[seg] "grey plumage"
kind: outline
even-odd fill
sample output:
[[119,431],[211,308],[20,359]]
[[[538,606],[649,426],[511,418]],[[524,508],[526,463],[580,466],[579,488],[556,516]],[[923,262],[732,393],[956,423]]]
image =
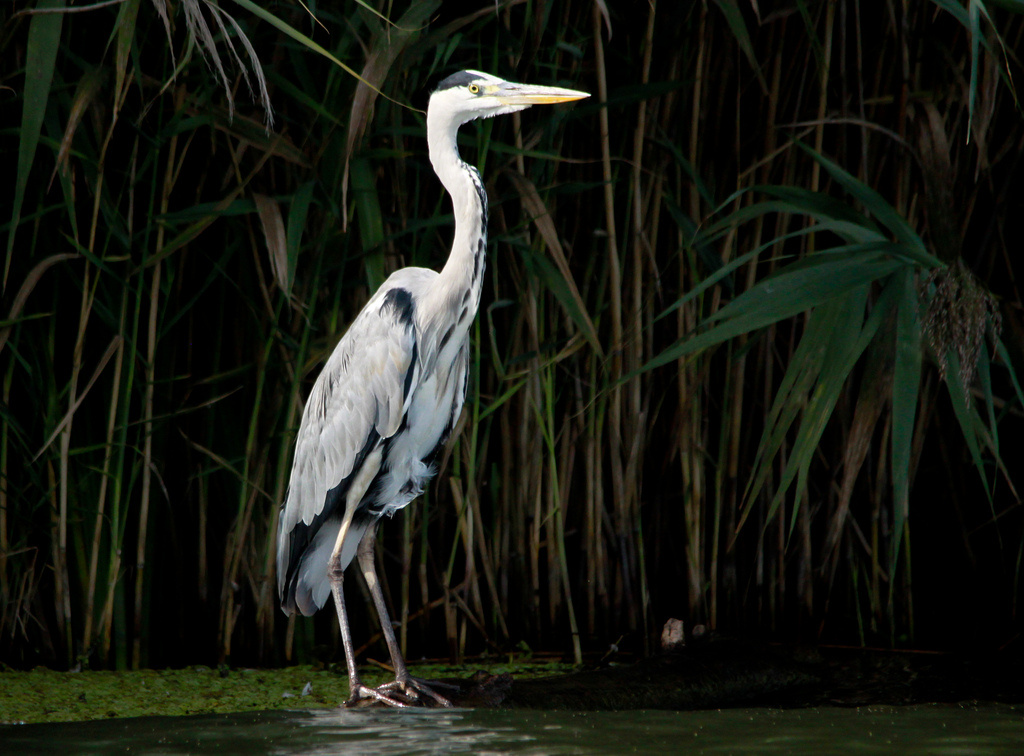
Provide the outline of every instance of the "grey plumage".
[[[428,318],[413,302],[423,297],[438,273],[427,269],[405,268],[392,275],[357,316],[327,362],[308,399],[298,433],[288,496],[279,516],[278,581],[284,611],[310,615],[323,606],[330,591],[326,565],[347,512],[353,518],[342,548],[342,568],[349,565],[370,519],[397,512],[419,494],[434,472],[430,463],[462,411],[467,367],[466,338],[449,348],[452,339],[437,338],[438,318]],[[457,326],[448,325],[445,334],[450,337]]]
[[[487,199],[478,171],[460,159],[456,144],[457,129],[468,120],[521,110],[533,104],[563,102],[588,96],[572,90],[514,84],[477,71],[462,71],[443,80],[431,98],[426,121],[431,164],[453,201],[456,231],[448,260],[441,271],[407,267],[391,275],[356,317],[329,358],[309,395],[298,431],[287,496],[279,515],[277,564],[279,593],[284,612],[312,615],[333,593],[349,672],[352,701],[368,696],[395,706],[428,699],[444,705],[448,701],[408,675],[387,614],[372,558],[376,523],[412,502],[436,472],[435,461],[462,412],[468,380],[468,332],[479,306],[485,267]],[[397,680],[376,690],[362,685],[356,670],[342,588],[344,570],[357,555],[380,618]]]

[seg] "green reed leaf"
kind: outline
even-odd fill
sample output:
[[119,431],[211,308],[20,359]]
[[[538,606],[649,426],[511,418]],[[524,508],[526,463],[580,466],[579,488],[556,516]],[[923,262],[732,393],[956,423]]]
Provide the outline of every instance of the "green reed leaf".
[[[25,52],[25,79],[22,116],[18,152],[18,162],[3,278],[3,286],[5,289],[11,265],[15,238],[28,181],[47,107],[60,40],[63,18],[63,13],[43,13],[33,15],[30,22]],[[41,0],[36,7],[40,10],[65,8],[65,0]]]

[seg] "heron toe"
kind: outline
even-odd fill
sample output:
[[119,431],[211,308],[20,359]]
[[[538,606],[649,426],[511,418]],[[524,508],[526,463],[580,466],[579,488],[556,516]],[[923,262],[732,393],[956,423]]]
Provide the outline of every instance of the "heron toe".
[[361,684],[352,687],[349,699],[342,705],[347,708],[361,707],[377,703],[395,708],[409,708],[417,705],[415,701],[403,701],[392,695],[386,693],[377,688],[372,688]]
[[[399,690],[407,698],[421,705],[452,708],[453,704],[449,700],[432,689],[425,681],[410,677],[405,681],[396,680],[379,687],[378,690]],[[457,686],[434,682],[434,686],[447,687],[457,690]]]

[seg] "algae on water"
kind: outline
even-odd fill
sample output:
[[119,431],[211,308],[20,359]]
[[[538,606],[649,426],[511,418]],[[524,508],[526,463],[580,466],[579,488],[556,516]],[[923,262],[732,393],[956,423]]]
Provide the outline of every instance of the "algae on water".
[[[306,709],[336,707],[348,697],[348,681],[343,669],[339,673],[326,668],[306,665],[276,669],[213,669],[201,666],[170,670],[60,672],[42,668],[26,671],[0,671],[0,724],[75,721],[95,719],[161,715],[171,716],[285,709]],[[569,671],[571,665],[556,663],[521,665],[480,664],[456,667],[448,665],[409,665],[413,674],[422,678],[465,677],[482,668],[493,674],[512,671],[518,678]],[[390,673],[377,667],[367,667],[359,671],[367,685],[377,685],[391,679]]]

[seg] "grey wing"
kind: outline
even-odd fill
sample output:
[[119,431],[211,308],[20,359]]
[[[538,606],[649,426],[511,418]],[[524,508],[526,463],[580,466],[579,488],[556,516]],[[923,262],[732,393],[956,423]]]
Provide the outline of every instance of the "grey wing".
[[[277,567],[279,592],[284,610],[311,614],[325,602],[329,591],[326,567],[347,510],[357,506],[378,472],[382,461],[382,441],[397,433],[420,374],[410,291],[385,284],[356,318],[331,355],[315,383],[305,407],[297,437],[287,496],[279,515]],[[354,533],[353,552],[360,534]]]

